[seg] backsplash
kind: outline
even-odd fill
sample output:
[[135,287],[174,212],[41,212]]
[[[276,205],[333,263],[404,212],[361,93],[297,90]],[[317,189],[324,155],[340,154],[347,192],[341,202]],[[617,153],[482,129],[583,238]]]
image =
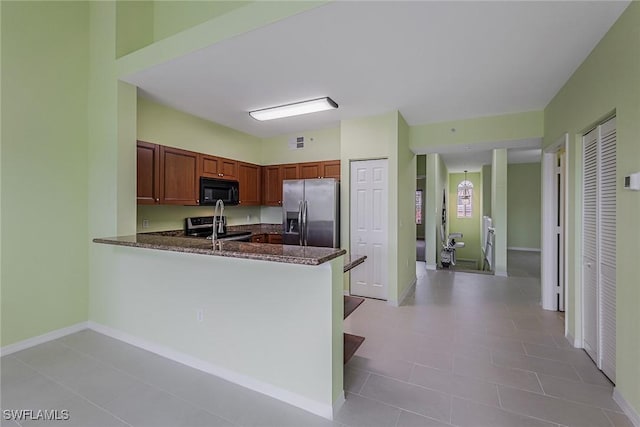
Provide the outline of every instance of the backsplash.
[[[137,208],[137,232],[145,232],[175,230],[184,229],[184,219],[187,217],[206,216],[213,216],[214,206],[184,206],[162,205],[139,205]],[[233,206],[225,207],[224,213],[227,218],[227,225],[257,224],[263,222],[261,218],[261,207],[257,206],[247,207]],[[148,227],[143,229],[143,221],[148,220]],[[279,218],[275,223],[281,223],[281,213]]]

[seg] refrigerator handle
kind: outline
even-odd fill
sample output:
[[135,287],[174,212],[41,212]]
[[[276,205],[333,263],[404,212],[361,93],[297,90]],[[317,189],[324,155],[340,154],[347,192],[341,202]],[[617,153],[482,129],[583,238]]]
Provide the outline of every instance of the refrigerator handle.
[[303,201],[299,201],[298,216],[298,227],[299,241],[299,245],[302,246],[303,244],[303,231],[304,233],[303,225],[302,212],[303,210],[302,205]]
[[307,238],[308,240],[308,232],[307,213],[307,202],[305,199],[304,204],[303,216],[304,232],[304,246],[308,246]]

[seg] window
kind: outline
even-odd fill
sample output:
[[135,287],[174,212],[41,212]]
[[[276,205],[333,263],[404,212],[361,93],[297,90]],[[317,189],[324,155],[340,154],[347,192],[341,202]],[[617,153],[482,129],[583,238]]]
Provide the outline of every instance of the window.
[[422,224],[422,207],[423,203],[422,202],[423,190],[417,190],[415,196],[415,204],[416,220],[416,224],[418,225]]
[[457,187],[457,218],[471,218],[473,213],[472,211],[473,191],[473,184],[467,180],[463,180]]

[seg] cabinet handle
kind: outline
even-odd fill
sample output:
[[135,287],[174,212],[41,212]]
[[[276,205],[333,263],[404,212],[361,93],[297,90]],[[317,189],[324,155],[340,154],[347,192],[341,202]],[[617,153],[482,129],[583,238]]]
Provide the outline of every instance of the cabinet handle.
[[159,202],[159,198],[156,198],[155,201],[158,202]]
[[200,202],[198,198],[196,202],[197,202],[198,205]]

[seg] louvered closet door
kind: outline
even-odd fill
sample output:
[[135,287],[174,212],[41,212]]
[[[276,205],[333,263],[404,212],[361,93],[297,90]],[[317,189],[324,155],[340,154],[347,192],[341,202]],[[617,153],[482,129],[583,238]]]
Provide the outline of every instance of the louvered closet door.
[[599,157],[599,192],[598,196],[599,214],[599,262],[598,266],[599,274],[599,334],[600,340],[599,353],[601,362],[599,368],[615,383],[616,333],[616,178],[616,119],[614,118],[600,126]]
[[584,154],[583,159],[583,305],[583,342],[585,350],[594,361],[598,363],[598,276],[597,268],[598,242],[598,217],[597,200],[598,178],[598,129],[594,129],[583,137]]

